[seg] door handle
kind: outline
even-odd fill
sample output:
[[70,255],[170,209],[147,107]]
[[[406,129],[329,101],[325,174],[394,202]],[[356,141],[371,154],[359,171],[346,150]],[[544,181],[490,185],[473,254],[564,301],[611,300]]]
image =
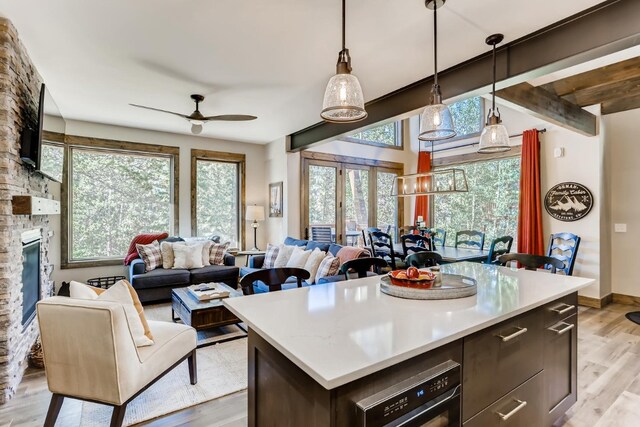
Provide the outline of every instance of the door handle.
[[552,311],[556,313],[561,315],[566,313],[574,309],[576,305],[570,305],[564,303],[556,307],[550,309],[550,311]]
[[498,411],[496,413],[503,421],[507,420],[518,412],[522,409],[528,404],[526,403],[528,402],[517,399],[514,398],[513,401],[517,403],[518,403],[518,405],[508,413],[504,414]]
[[504,342],[507,342],[527,332],[529,330],[526,328],[520,327],[516,327],[517,331],[509,335],[508,335],[499,334],[495,336],[499,338]]
[[[574,328],[575,328],[575,324],[570,324],[563,322],[561,322],[547,329],[549,330],[556,333],[557,335],[561,335],[569,331]],[[556,326],[565,326],[561,329],[557,329]]]

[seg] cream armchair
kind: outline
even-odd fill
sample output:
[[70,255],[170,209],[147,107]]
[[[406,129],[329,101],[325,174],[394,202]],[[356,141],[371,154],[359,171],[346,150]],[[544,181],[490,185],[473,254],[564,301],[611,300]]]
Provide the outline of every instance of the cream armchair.
[[156,344],[145,347],[136,347],[128,326],[123,307],[117,303],[101,301],[72,299],[64,297],[52,297],[38,303],[37,309],[48,387],[53,394],[44,426],[54,426],[65,396],[69,397],[114,406],[110,426],[121,426],[127,404],[152,384],[187,358],[191,384],[197,383],[196,353],[196,331],[189,326],[167,322],[148,322]]

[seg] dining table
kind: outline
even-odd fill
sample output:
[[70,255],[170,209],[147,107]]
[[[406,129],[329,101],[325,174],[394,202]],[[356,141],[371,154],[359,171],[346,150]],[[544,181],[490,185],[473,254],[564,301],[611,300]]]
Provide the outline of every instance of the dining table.
[[[443,262],[450,263],[466,261],[471,262],[481,262],[486,260],[489,254],[489,250],[484,250],[469,248],[457,248],[450,246],[438,246],[433,250],[442,256]],[[403,253],[402,244],[394,244],[394,250],[398,253]]]

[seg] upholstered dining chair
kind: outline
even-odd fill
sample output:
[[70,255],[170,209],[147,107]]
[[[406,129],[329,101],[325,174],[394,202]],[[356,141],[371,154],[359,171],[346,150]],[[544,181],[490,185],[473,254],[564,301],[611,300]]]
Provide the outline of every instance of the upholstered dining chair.
[[557,270],[561,270],[565,267],[565,263],[555,258],[546,256],[525,254],[516,253],[500,255],[497,260],[498,264],[504,266],[513,261],[515,261],[519,263],[527,270],[535,271],[539,269],[544,269],[548,270],[552,273],[557,273]]
[[127,404],[187,358],[191,385],[197,383],[196,353],[196,330],[189,326],[170,322],[147,321],[154,339],[153,346],[136,347],[128,324],[123,306],[119,303],[105,301],[74,299],[66,297],[52,297],[39,302],[36,307],[41,337],[48,388],[53,393],[44,426],[53,427],[66,397],[112,406],[113,410],[110,427],[122,426]]

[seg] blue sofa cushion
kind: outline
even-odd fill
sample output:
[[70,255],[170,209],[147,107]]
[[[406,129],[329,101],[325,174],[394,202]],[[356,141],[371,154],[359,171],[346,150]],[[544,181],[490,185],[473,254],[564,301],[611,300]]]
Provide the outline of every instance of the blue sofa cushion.
[[212,265],[189,270],[190,276],[191,284],[195,284],[213,282],[226,282],[232,280],[237,280],[239,269],[235,267],[220,265]]
[[158,268],[146,273],[134,275],[132,275],[131,280],[132,284],[135,289],[144,289],[169,286],[176,287],[186,286],[190,285],[190,274],[189,270],[175,269],[168,269]]
[[[257,295],[257,293],[264,293],[269,292],[269,288],[261,281],[255,281],[254,284],[254,291]],[[283,291],[286,290],[293,289],[297,288],[297,281],[294,277],[290,278],[281,286]],[[304,288],[310,285],[305,281],[301,282]]]
[[308,250],[313,250],[317,248],[324,252],[328,252],[331,244],[312,241],[308,241],[308,242],[305,249]]
[[338,251],[344,246],[340,245],[337,245],[339,244],[331,243],[328,249],[330,253],[334,256],[337,256]]
[[306,246],[308,242],[308,240],[296,239],[291,237],[287,237],[284,242],[285,245],[292,246]]

